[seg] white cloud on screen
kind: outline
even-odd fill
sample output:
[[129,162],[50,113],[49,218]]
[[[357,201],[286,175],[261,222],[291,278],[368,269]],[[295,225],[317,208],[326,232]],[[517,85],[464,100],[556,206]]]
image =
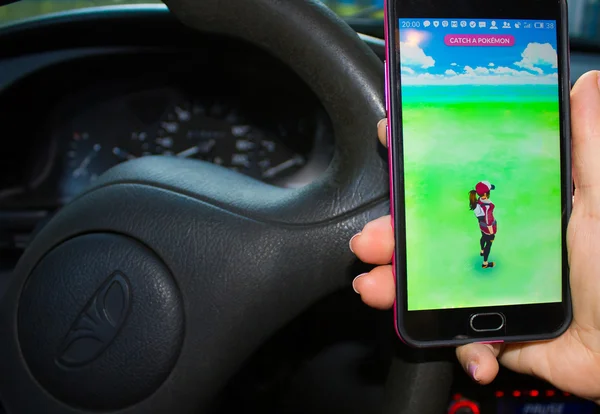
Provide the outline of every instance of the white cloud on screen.
[[407,77],[403,79],[403,84],[418,85],[508,85],[531,84],[556,84],[557,78],[557,73],[542,76],[533,74],[529,71],[512,69],[508,67],[498,67],[490,69],[482,67],[473,68],[466,65],[464,72],[458,73],[449,69],[445,74],[436,75],[427,73]]
[[415,74],[415,71],[409,67],[403,66],[401,66],[401,72],[408,74]]
[[402,66],[410,66],[425,69],[435,66],[435,60],[431,56],[427,56],[423,50],[419,47],[417,45],[401,42],[401,48],[402,52],[401,57],[401,62]]
[[464,69],[465,74],[472,76],[481,75],[487,75],[491,72],[486,68],[482,67],[478,67],[474,69],[473,68],[469,66],[465,66]]
[[411,52],[406,59],[416,70],[409,71],[402,71],[410,74],[403,79],[403,84],[422,85],[516,85],[539,84],[556,84],[558,77],[557,73],[545,73],[543,67],[557,69],[557,53],[550,43],[530,43],[522,53],[522,60],[514,63],[514,67],[498,66],[490,62],[487,67],[479,66],[474,68],[470,66],[465,66],[462,71],[458,69],[458,63],[451,63],[452,69],[448,69],[442,74],[422,73],[422,69],[426,69],[434,65],[435,61],[432,57],[426,55],[423,50],[415,46],[407,45]]
[[549,66],[552,68],[557,68],[557,52],[550,43],[530,43],[526,48],[522,54],[522,60],[514,63],[516,66],[543,74],[544,72],[540,66]]

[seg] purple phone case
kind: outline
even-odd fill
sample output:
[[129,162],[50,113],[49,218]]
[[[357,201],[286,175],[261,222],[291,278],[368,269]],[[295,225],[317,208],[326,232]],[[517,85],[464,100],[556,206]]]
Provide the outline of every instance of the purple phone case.
[[[407,345],[418,348],[451,347],[472,343],[482,343],[486,344],[499,343],[525,342],[547,340],[558,336],[568,329],[572,318],[572,310],[569,302],[569,311],[564,324],[555,332],[544,335],[530,335],[503,337],[494,337],[484,340],[444,340],[423,342],[410,339],[406,334],[402,335],[401,322],[401,316],[398,310],[398,296],[399,290],[397,287],[397,293],[394,305],[394,322],[396,334]],[[388,118],[387,135],[390,191],[390,211],[393,231],[395,235],[395,199],[393,146],[392,138],[394,126],[389,116],[391,105],[390,58],[391,40],[389,39],[390,11],[389,3],[394,0],[384,0],[385,60],[384,64],[385,78],[385,97],[386,117]],[[566,66],[562,68],[565,74],[561,87],[570,89],[570,51],[567,40],[566,51],[567,55]],[[568,21],[566,1],[563,1],[561,15],[563,32],[568,33],[567,25]],[[392,269],[398,288],[397,262],[395,250],[392,257]],[[567,100],[567,108],[563,111],[567,125],[570,125],[570,108]],[[567,168],[569,179],[571,176],[571,165],[569,160]],[[570,215],[571,206],[569,202],[566,213]],[[570,153],[565,155],[568,161],[571,157]],[[561,38],[565,40],[565,34]],[[568,296],[570,299],[570,288]],[[570,134],[568,138],[570,143]]]

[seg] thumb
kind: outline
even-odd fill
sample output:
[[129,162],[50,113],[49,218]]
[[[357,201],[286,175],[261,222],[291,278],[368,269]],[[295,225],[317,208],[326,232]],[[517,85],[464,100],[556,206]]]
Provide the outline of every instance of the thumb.
[[577,81],[571,93],[572,137],[572,152],[573,176],[577,192],[578,201],[587,206],[595,206],[600,196],[600,157],[600,72],[592,71],[585,74]]

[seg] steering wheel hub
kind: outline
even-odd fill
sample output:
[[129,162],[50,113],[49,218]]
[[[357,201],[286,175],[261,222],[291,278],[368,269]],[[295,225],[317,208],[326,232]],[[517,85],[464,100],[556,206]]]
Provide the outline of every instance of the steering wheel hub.
[[184,334],[184,314],[180,292],[167,267],[151,250],[131,238],[115,234],[97,233],[73,238],[57,246],[44,256],[31,273],[21,294],[18,313],[18,332],[21,351],[30,371],[42,387],[64,403],[76,407],[98,410],[114,410],[137,403],[154,392],[165,380],[173,368],[180,351]]

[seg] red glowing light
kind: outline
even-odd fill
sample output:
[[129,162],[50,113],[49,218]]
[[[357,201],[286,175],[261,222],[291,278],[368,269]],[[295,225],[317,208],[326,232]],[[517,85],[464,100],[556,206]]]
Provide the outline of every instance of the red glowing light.
[[565,394],[563,395],[567,397],[570,396],[570,393],[566,392],[562,393]]
[[513,396],[516,397],[520,397],[521,395],[521,391],[516,390],[514,391],[513,392]]
[[530,392],[530,396],[532,397],[536,397],[539,396],[539,391],[537,390],[531,390]]
[[499,398],[504,396],[504,392],[502,391],[496,391],[495,395]]
[[478,405],[475,403],[471,401],[465,400],[463,400],[456,403],[449,409],[448,414],[454,414],[458,413],[461,409],[465,409],[465,408],[474,414],[480,414],[481,412]]
[[553,390],[547,390],[546,392],[546,396],[549,397],[553,397],[555,395],[555,391]]
[[462,399],[462,395],[460,394],[455,394],[453,398],[456,401],[458,401]]

